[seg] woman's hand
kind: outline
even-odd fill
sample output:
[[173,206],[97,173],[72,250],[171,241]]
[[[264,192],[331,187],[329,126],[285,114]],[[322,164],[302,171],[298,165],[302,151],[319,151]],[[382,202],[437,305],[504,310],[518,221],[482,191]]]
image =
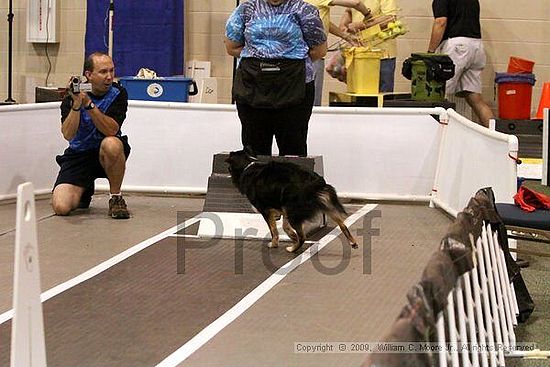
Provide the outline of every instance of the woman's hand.
[[327,51],[327,42],[325,42],[318,45],[314,46],[309,49],[309,55],[312,61],[315,61],[321,59],[326,55]]
[[244,45],[233,41],[225,37],[224,43],[228,54],[234,57],[240,57],[240,54],[244,46]]

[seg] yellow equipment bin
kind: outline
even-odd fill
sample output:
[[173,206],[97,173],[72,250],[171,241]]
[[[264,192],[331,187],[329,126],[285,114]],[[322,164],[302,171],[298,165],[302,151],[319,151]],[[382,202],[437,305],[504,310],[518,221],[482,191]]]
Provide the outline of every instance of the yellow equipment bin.
[[374,94],[379,93],[380,65],[380,60],[383,54],[383,51],[369,49],[365,47],[353,47],[342,50],[342,53],[345,59],[345,63],[347,71],[347,89],[348,93],[359,94]]

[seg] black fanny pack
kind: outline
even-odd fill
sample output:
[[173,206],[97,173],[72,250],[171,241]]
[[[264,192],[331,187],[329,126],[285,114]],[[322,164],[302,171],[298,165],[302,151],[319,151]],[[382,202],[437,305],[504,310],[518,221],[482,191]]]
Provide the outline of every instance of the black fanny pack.
[[451,58],[447,55],[426,55],[413,54],[404,61],[402,68],[402,75],[410,81],[412,77],[412,62],[422,60],[426,65],[426,77],[428,81],[434,80],[438,82],[444,82],[452,78],[455,73],[455,66]]
[[293,106],[303,103],[305,96],[305,60],[283,59],[274,59],[264,60],[256,58],[242,58],[236,71],[235,78],[233,83],[232,94],[234,100],[240,103],[247,104],[257,108],[281,108]]

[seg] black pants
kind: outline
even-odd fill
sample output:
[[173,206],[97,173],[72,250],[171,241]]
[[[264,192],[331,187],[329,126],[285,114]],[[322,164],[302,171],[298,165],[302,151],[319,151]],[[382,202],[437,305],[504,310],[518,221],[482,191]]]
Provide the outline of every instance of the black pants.
[[257,155],[271,155],[273,136],[275,137],[279,151],[279,155],[284,155],[307,156],[307,136],[309,120],[311,115],[314,99],[314,82],[306,83],[306,96],[303,103],[295,106],[279,109],[275,109],[255,108],[249,105],[237,103],[237,109],[242,128],[241,135],[243,146],[250,146]]

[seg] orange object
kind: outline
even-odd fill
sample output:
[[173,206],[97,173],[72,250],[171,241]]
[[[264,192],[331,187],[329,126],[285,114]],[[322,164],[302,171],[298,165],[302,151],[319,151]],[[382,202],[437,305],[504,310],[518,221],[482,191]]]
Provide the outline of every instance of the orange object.
[[510,73],[531,73],[533,72],[533,68],[535,63],[532,61],[512,56],[511,58],[510,56],[507,72]]
[[545,82],[543,85],[542,91],[538,108],[535,118],[536,119],[543,119],[543,109],[546,108],[550,108],[550,82]]
[[510,119],[523,120],[530,119],[531,112],[531,108],[532,86],[527,83],[500,83],[498,86],[498,104],[499,118],[504,119]]
[[522,185],[519,189],[516,195],[513,196],[515,204],[525,211],[532,212],[537,209],[550,210],[550,197],[546,195],[532,190]]

